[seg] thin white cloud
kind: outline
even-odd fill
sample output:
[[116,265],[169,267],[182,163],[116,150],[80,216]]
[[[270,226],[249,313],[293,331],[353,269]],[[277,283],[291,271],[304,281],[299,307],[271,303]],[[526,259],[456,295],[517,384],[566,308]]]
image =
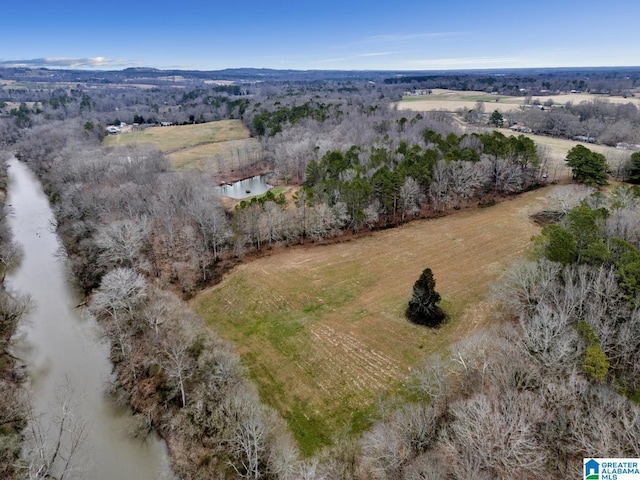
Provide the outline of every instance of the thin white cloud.
[[99,56],[97,57],[81,58],[59,57],[46,57],[29,59],[7,60],[0,60],[0,66],[7,67],[47,68],[67,68],[74,69],[78,68],[95,69],[118,68],[134,66],[139,66],[139,62],[135,62],[125,59],[112,59]]
[[397,53],[398,52],[373,52],[369,53],[365,53],[357,55],[360,57],[375,57],[382,56],[393,55]]
[[312,61],[311,64],[320,64],[339,63],[348,60],[347,58],[333,58],[329,59],[323,59]]
[[447,38],[465,36],[470,34],[473,32],[460,31],[462,32],[455,31],[451,32],[430,32],[412,33],[384,34],[367,37],[363,40],[366,42],[399,42],[414,41],[424,39]]

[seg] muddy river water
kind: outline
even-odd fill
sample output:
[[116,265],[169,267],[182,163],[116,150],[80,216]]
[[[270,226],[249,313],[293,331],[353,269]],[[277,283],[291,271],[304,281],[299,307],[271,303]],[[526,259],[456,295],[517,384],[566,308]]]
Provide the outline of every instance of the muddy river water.
[[116,408],[105,391],[109,381],[113,379],[107,343],[94,321],[83,308],[77,307],[81,300],[70,278],[61,250],[61,246],[53,227],[54,218],[48,200],[35,176],[24,164],[12,159],[9,163],[9,186],[7,203],[11,205],[10,225],[15,241],[22,247],[23,255],[21,263],[6,279],[8,290],[31,296],[33,307],[24,322],[17,340],[16,353],[27,366],[34,409],[45,426],[54,425],[60,406],[58,398],[62,389],[73,392],[71,404],[73,414],[84,427],[86,437],[74,463],[78,470],[77,478],[96,480],[154,480],[164,475],[168,461],[164,442],[155,435],[142,440],[131,438],[128,434],[131,418],[129,413]]

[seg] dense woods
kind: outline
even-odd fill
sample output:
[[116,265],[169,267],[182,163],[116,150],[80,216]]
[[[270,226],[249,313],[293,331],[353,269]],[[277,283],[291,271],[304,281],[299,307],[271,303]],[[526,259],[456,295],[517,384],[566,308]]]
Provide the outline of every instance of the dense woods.
[[[315,242],[362,230],[384,228],[477,205],[488,206],[505,197],[544,184],[544,155],[528,136],[508,136],[499,132],[463,133],[447,113],[409,114],[392,107],[407,84],[341,81],[249,83],[238,87],[204,86],[178,89],[163,85],[147,90],[109,87],[88,91],[80,87],[42,92],[11,91],[6,100],[21,103],[1,118],[0,143],[37,173],[51,199],[70,269],[89,298],[89,307],[112,341],[111,356],[119,375],[115,398],[134,407],[138,436],[155,427],[167,441],[177,478],[382,479],[514,478],[540,476],[566,478],[580,474],[582,456],[640,457],[639,297],[640,293],[640,202],[637,190],[621,185],[607,195],[596,190],[576,205],[573,193],[553,207],[549,218],[555,219],[534,243],[535,259],[515,266],[495,289],[500,319],[493,327],[451,347],[449,353],[422,365],[412,379],[412,398],[400,408],[382,412],[362,439],[346,439],[314,458],[302,459],[282,419],[261,402],[232,346],[211,331],[185,307],[182,298],[215,281],[232,265],[265,248]],[[292,196],[271,193],[225,209],[210,175],[172,169],[167,157],[151,146],[102,147],[101,142],[108,124],[169,122],[188,123],[240,118],[261,142],[266,159],[281,182],[296,187]],[[634,107],[601,104],[551,111],[522,109],[521,118],[541,132],[570,137],[579,132],[608,143],[635,140],[640,120]],[[9,295],[1,291],[3,391],[16,398],[20,395],[7,346],[19,317]],[[0,456],[17,459],[22,419],[6,407],[17,402],[4,402],[0,415]],[[6,228],[0,224],[0,261],[5,269],[14,254]],[[473,76],[464,80],[467,88],[499,88]],[[447,79],[415,78],[412,87],[432,86]],[[615,138],[606,122],[629,126]],[[550,89],[570,81],[538,79]],[[600,167],[598,181],[585,183],[604,185],[606,174]],[[603,168],[602,158],[575,152],[593,161]],[[568,128],[548,123],[561,116]],[[635,180],[636,158],[627,167]],[[627,83],[616,80],[614,88],[625,89]]]

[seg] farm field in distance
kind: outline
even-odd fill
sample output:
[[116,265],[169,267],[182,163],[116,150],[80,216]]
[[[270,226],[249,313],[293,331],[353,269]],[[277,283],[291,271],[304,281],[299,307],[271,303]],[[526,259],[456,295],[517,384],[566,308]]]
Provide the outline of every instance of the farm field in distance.
[[[557,181],[570,177],[571,173],[564,161],[569,150],[579,144],[586,143],[575,140],[531,133],[513,132],[507,128],[484,127],[468,124],[456,116],[460,128],[466,133],[499,131],[506,136],[516,136],[523,135],[533,140],[536,144],[545,148],[549,158],[547,169],[550,181]],[[613,170],[620,161],[628,159],[632,152],[618,149],[610,146],[597,144],[586,144],[587,148],[596,152],[604,154]],[[417,112],[444,109],[436,106],[438,101],[431,103],[428,99],[423,104],[421,100],[412,100],[426,98],[422,97],[408,97],[397,105],[401,110],[411,110]],[[477,100],[466,100],[465,108],[473,108]],[[620,97],[605,97],[618,99],[616,101],[632,100],[640,106],[640,99],[624,99]],[[494,109],[492,104],[485,104],[485,110],[490,111]],[[565,96],[578,97],[589,96],[586,94],[573,94]],[[517,100],[519,97],[499,97],[503,98]],[[466,94],[471,92],[456,92],[456,95]],[[497,97],[483,94],[487,97],[495,98]],[[480,95],[484,92],[474,92]],[[495,107],[504,111],[501,107]]]
[[584,145],[591,150],[605,155],[609,163],[612,170],[614,170],[618,159],[628,159],[632,152],[618,149],[606,145],[588,144],[574,140],[530,133],[513,132],[505,128],[497,128],[493,127],[479,128],[471,126],[467,126],[463,129],[468,132],[477,131],[498,131],[502,133],[506,136],[516,136],[523,135],[531,139],[539,146],[544,147],[549,158],[546,169],[549,175],[549,181],[553,182],[571,178],[571,170],[566,164],[566,156],[570,149],[579,144]]
[[569,150],[579,144],[584,145],[591,150],[605,155],[612,169],[615,169],[615,160],[621,158],[628,159],[632,152],[618,149],[606,145],[590,144],[573,140],[529,133],[514,133],[507,129],[490,129],[500,131],[507,136],[512,135],[524,135],[530,138],[537,144],[546,147],[556,173],[556,177],[550,177],[550,180],[555,180],[564,177],[569,177],[572,173],[565,163],[566,156]]
[[[525,96],[519,97],[489,94],[479,91],[462,91],[442,89],[432,89],[432,95],[406,96],[397,104],[400,110],[410,110],[423,111],[444,110],[453,112],[461,108],[470,109],[475,107],[476,102],[481,101],[485,102],[485,111],[489,113],[496,109],[502,112],[506,112],[520,109],[524,104]],[[565,104],[570,101],[575,104],[585,101],[591,101],[595,99],[599,99],[613,103],[632,103],[640,108],[640,98],[635,97],[625,98],[618,96],[600,95],[584,93],[565,94],[544,96],[533,96],[532,100],[538,100],[543,104],[548,100],[553,100],[555,104]]]
[[[309,455],[341,436],[360,432],[369,425],[380,398],[393,393],[408,393],[403,384],[420,362],[435,353],[443,353],[447,347],[492,319],[492,307],[488,295],[490,286],[514,260],[526,256],[532,236],[539,233],[539,228],[529,220],[529,215],[543,208],[544,199],[553,187],[546,187],[510,199],[489,208],[468,210],[433,220],[422,220],[346,242],[331,245],[283,249],[235,268],[221,283],[200,293],[192,300],[191,305],[210,327],[235,344],[264,401],[276,408],[287,421],[303,452]],[[412,324],[403,316],[413,285],[425,267],[433,269],[437,289],[443,297],[442,305],[451,317],[448,323],[436,331]]]
[[259,141],[250,137],[249,129],[239,120],[223,120],[198,124],[161,127],[150,127],[143,130],[122,133],[105,137],[104,145],[123,145],[135,143],[149,143],[154,145],[169,157],[174,168],[194,169],[214,174],[227,173],[238,168],[242,168],[259,160],[261,156],[261,147]]

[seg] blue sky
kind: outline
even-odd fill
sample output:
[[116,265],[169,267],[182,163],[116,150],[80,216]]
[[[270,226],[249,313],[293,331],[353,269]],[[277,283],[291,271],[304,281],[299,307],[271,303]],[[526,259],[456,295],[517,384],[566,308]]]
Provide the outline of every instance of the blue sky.
[[82,0],[6,0],[0,9],[0,66],[18,64],[64,68],[115,69],[130,67],[148,67],[204,70],[243,67],[290,69],[363,69],[421,70],[582,66],[640,66],[640,0],[629,0],[481,1],[469,0],[379,1],[317,0],[313,1],[195,0]]

